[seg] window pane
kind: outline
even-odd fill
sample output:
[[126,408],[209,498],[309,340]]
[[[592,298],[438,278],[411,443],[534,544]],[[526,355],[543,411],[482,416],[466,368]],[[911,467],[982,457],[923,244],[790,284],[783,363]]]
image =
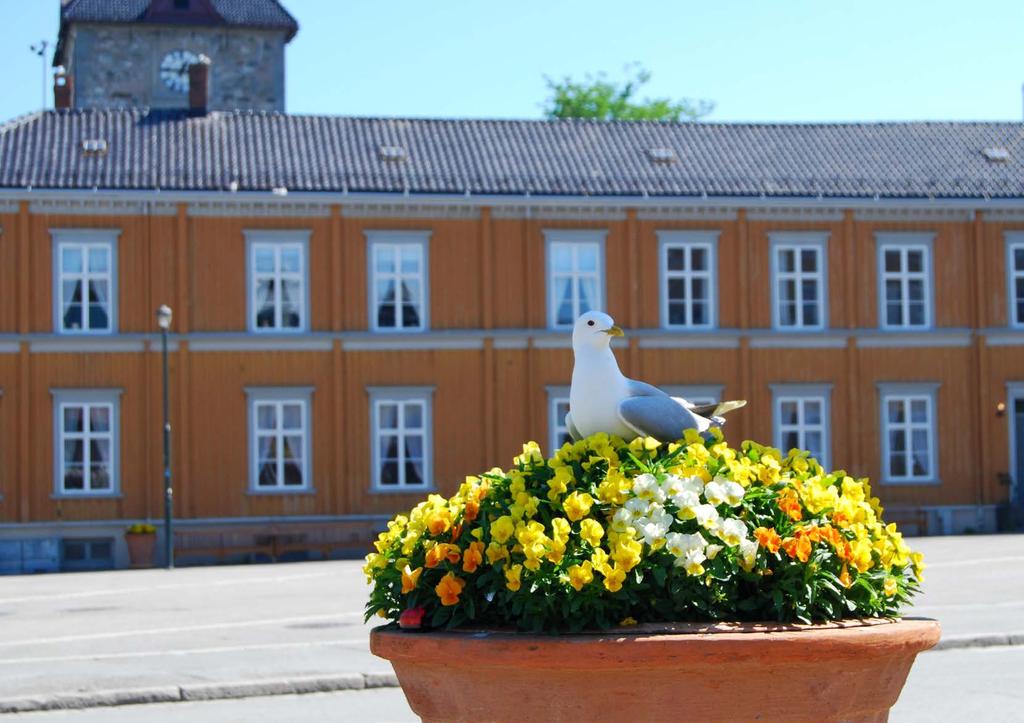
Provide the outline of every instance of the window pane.
[[799,424],[798,405],[796,401],[784,401],[780,403],[780,422],[785,425],[790,426]]
[[905,415],[903,400],[889,400],[887,404],[888,408],[888,419],[890,423],[903,423],[905,420]]
[[913,302],[909,304],[909,324],[915,326],[921,326],[925,325],[925,307],[923,303],[919,302]]
[[907,476],[906,461],[905,455],[901,452],[890,454],[890,476],[897,478]]
[[598,247],[594,244],[580,244],[577,251],[578,263],[578,270],[582,272],[597,272],[598,268]]
[[65,466],[77,464],[81,464],[84,460],[84,443],[81,439],[64,440],[64,462]]
[[1024,246],[1014,249],[1013,257],[1015,270],[1020,271],[1024,271]]
[[404,303],[402,306],[402,324],[403,328],[419,328],[421,324],[418,305],[410,303]]
[[791,272],[795,271],[795,252],[791,249],[780,249],[778,252],[778,259],[779,271],[784,272]]
[[924,284],[922,280],[918,279],[912,279],[908,281],[908,298],[912,301],[924,301]]
[[272,487],[277,486],[277,464],[276,459],[271,459],[260,463],[257,484],[260,487]]
[[816,301],[817,299],[818,285],[816,280],[810,280],[806,279],[802,281],[801,286],[802,296],[804,301]]
[[81,249],[77,248],[63,248],[61,254],[61,268],[64,273],[81,273],[83,270],[83,259]]
[[800,447],[799,436],[797,431],[784,431],[781,436],[781,451],[785,454],[788,450],[798,448]]
[[278,455],[277,450],[277,440],[276,436],[262,436],[257,439],[258,451],[258,458],[261,463],[265,461],[275,461]]
[[94,303],[89,305],[89,328],[94,330],[109,329],[109,318],[105,304]]
[[805,272],[813,272],[817,270],[817,251],[813,249],[803,249],[801,252],[801,269]]
[[795,281],[788,279],[780,281],[779,286],[779,295],[780,301],[786,302],[795,300],[796,286]]
[[906,434],[904,430],[900,429],[895,429],[889,431],[890,447],[890,451],[895,452],[901,452],[905,451],[906,445]]
[[779,322],[780,326],[796,326],[796,304],[792,302],[781,302],[779,308]]
[[699,247],[694,247],[691,251],[691,269],[699,271],[704,271],[708,270],[708,254],[706,249]]
[[65,432],[83,432],[83,420],[84,408],[77,406],[65,406],[63,409],[63,428]]
[[669,304],[668,312],[669,314],[669,324],[676,325],[684,325],[687,323],[686,314],[686,307],[684,303],[680,302],[674,302]]
[[302,468],[301,461],[296,460],[294,461],[284,461],[284,486],[303,486]]
[[383,403],[378,406],[378,427],[381,429],[397,429],[397,405],[393,403]]
[[692,288],[693,299],[706,300],[708,296],[707,280],[700,278],[695,278],[691,280]]
[[405,454],[407,459],[422,460],[424,455],[423,443],[423,439],[421,435],[410,435],[405,438]]
[[579,303],[579,313],[581,314],[594,309],[597,305],[597,285],[596,280],[592,277],[579,278],[579,292],[580,296]]
[[260,273],[273,273],[275,270],[275,264],[274,253],[272,249],[268,247],[257,247],[254,252],[255,264],[255,270]]
[[817,425],[822,423],[822,404],[820,401],[812,400],[807,400],[804,404],[804,410],[805,418],[804,423],[810,425]]
[[669,299],[676,300],[682,300],[686,298],[686,283],[685,279],[668,279],[668,291]]
[[900,281],[896,280],[887,280],[885,284],[885,296],[887,301],[897,301],[902,299],[902,285]]
[[919,272],[923,271],[923,252],[916,250],[908,250],[907,255],[907,259],[908,271],[913,272]]
[[420,265],[421,249],[417,246],[407,245],[400,248],[400,268],[402,273],[407,274],[418,274],[420,271]]
[[419,460],[410,460],[406,462],[405,468],[407,485],[422,485],[424,481],[423,476],[423,463]]
[[890,272],[897,272],[901,270],[902,267],[899,250],[890,250],[884,251],[884,263],[885,271]]
[[667,248],[667,269],[675,271],[684,270],[686,269],[685,254],[685,249],[681,248]]
[[84,490],[84,471],[82,465],[77,464],[65,465],[63,480],[63,488],[66,490]]
[[88,270],[92,273],[107,273],[109,270],[109,254],[107,249],[103,248],[90,248],[88,254]]
[[708,313],[708,304],[701,302],[694,302],[692,305],[692,324],[697,325],[705,325],[710,323],[710,319]]
[[281,281],[281,302],[297,305],[302,302],[301,285],[299,281],[290,279],[285,279]]
[[805,303],[803,306],[803,325],[808,326],[816,326],[820,324],[819,316],[818,313],[819,309],[816,303]]
[[386,486],[393,486],[398,484],[398,465],[396,461],[388,461],[383,463],[382,462],[380,475],[379,484]]
[[287,273],[298,273],[301,268],[301,251],[297,248],[282,248],[280,257],[281,259],[281,271]]
[[395,264],[395,253],[392,247],[386,246],[376,246],[374,249],[374,268],[377,273],[393,273],[396,271]]
[[256,404],[257,416],[257,428],[261,430],[273,430],[277,427],[276,416],[276,405],[270,404]]
[[294,304],[284,303],[281,309],[281,328],[299,328],[301,324],[300,306]]
[[394,460],[398,459],[398,437],[394,435],[382,435],[380,439],[380,457],[383,462],[390,460]]
[[573,272],[572,259],[572,252],[571,247],[567,244],[553,244],[551,248],[552,262],[552,270],[555,272]]
[[275,322],[274,304],[275,304],[274,282],[271,280],[262,280],[257,282],[256,297],[257,311],[256,326],[263,328],[274,326]]
[[302,429],[302,405],[298,404],[285,404],[282,409],[283,415],[283,421],[282,425],[284,429]]
[[62,321],[64,329],[80,329],[82,324],[82,306],[79,302],[66,306]]
[[90,488],[94,490],[107,490],[111,489],[112,483],[109,467],[106,463],[95,463],[90,466]]
[[818,431],[809,431],[805,433],[805,448],[812,453],[812,456],[816,459],[821,460],[823,453],[822,433]]
[[96,432],[106,432],[110,431],[110,408],[106,406],[93,406],[89,408],[89,426],[91,431]]
[[283,443],[282,455],[285,460],[301,460],[303,456],[302,436],[284,436]]
[[407,429],[421,429],[423,426],[423,406],[417,403],[409,403],[404,406],[404,427]]
[[74,303],[80,303],[82,300],[82,281],[64,281],[62,284],[62,293],[63,301],[66,305]]

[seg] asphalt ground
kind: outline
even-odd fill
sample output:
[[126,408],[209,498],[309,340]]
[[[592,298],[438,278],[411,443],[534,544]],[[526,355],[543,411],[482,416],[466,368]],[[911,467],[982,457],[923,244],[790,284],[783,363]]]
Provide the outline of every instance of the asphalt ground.
[[[367,590],[358,561],[328,562],[6,577],[0,580],[0,710],[32,710],[60,705],[81,706],[113,702],[233,698],[274,693],[327,691],[394,685],[388,663],[370,655],[361,610]],[[943,650],[921,656],[900,705],[932,687],[935,679],[918,673],[933,666],[956,669],[959,660],[1007,659],[1008,669],[997,668],[1019,681],[1008,689],[1024,689],[1024,648],[1004,645],[1013,642],[1024,644],[1024,535],[917,538],[910,545],[925,553],[927,568],[923,594],[909,614],[938,618],[943,623]],[[408,714],[399,690],[381,688],[280,698],[304,700],[303,707],[338,698],[369,706],[370,699],[393,702],[374,709],[382,715]],[[96,710],[96,714],[121,715],[136,709],[186,711],[173,706],[213,706],[209,703],[152,704]],[[924,702],[951,690],[948,684],[921,695]],[[223,701],[225,715],[244,701]],[[991,674],[978,683],[980,690],[1000,676]],[[924,720],[898,706],[905,720]],[[271,709],[285,704],[260,698]],[[984,650],[953,649],[983,645]],[[269,715],[266,720],[292,720]]]

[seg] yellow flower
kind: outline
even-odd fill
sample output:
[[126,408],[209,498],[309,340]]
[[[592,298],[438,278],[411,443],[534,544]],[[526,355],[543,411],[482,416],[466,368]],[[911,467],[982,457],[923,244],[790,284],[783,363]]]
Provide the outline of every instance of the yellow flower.
[[593,547],[598,547],[604,534],[604,530],[600,523],[595,520],[589,518],[582,520],[580,528],[580,536],[589,544]]
[[626,617],[618,624],[621,626],[633,626],[637,625],[637,620],[632,617]]
[[593,568],[590,561],[586,561],[579,565],[573,565],[567,570],[570,583],[575,590],[579,591],[593,580]]
[[597,548],[592,554],[590,559],[592,563],[593,568],[603,574],[607,574],[609,567],[608,561],[609,559],[608,553],[602,548]]
[[884,584],[884,593],[887,597],[891,597],[895,595],[897,591],[897,580],[893,577],[890,576],[885,579]]
[[521,586],[521,574],[523,566],[519,564],[516,564],[505,570],[506,586],[509,590],[514,592],[519,590]]
[[532,440],[523,445],[523,450],[522,454],[516,457],[514,461],[518,465],[526,466],[532,463],[543,463],[544,459],[543,455],[538,444]]
[[551,522],[553,532],[552,539],[563,544],[567,542],[571,532],[571,527],[569,522],[564,518],[553,518]]
[[499,543],[504,544],[511,538],[515,530],[515,524],[510,516],[506,515],[498,518],[495,522],[491,524],[490,530],[492,540]]
[[503,545],[497,542],[491,542],[487,548],[486,553],[489,564],[493,566],[499,561],[504,560],[509,560],[510,557],[508,549]]
[[447,573],[441,580],[435,588],[435,591],[444,606],[451,606],[457,604],[462,591],[465,586],[465,581],[455,576],[451,573]]
[[621,590],[627,572],[617,565],[604,571],[604,585],[607,590],[611,592],[616,592]]
[[568,485],[575,482],[571,467],[562,466],[555,469],[555,475],[552,479],[548,481],[549,491],[547,496],[550,501],[555,502],[559,500],[562,495],[566,493]]
[[619,536],[616,541],[614,549],[611,556],[615,562],[617,567],[621,567],[627,572],[635,567],[639,563],[643,546],[641,542],[624,536]]
[[414,570],[410,570],[409,566],[406,564],[401,574],[402,584],[402,594],[407,594],[411,592],[416,588],[419,578],[423,571],[423,567],[419,567]]
[[371,553],[366,556],[363,571],[367,578],[367,582],[372,582],[375,570],[387,567],[387,558],[377,553]]
[[435,536],[442,534],[450,529],[452,525],[451,513],[447,506],[439,509],[434,509],[427,514],[426,521],[427,527],[431,534]]
[[852,543],[853,556],[852,561],[859,572],[864,573],[872,567],[872,546],[869,540],[861,537]]
[[563,507],[570,520],[574,522],[579,520],[588,515],[592,506],[594,501],[589,493],[584,493],[574,492],[566,497],[563,503]]

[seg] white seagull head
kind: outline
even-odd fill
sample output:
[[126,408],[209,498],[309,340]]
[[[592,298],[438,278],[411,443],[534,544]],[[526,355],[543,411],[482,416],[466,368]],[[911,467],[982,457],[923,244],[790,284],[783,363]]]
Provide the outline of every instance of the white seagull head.
[[573,327],[573,348],[575,353],[587,349],[602,350],[608,348],[612,337],[617,336],[624,336],[623,332],[615,323],[610,315],[598,311],[589,311],[580,316]]

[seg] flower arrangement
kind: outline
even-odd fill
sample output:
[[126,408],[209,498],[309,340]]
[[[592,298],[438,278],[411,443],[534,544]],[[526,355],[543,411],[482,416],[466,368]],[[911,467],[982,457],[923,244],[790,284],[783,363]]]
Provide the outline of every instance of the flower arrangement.
[[748,441],[737,450],[728,446],[716,428],[707,440],[690,429],[680,441],[664,445],[649,437],[628,442],[601,433],[563,447],[547,461],[535,442],[526,443],[511,470],[494,469],[466,480],[450,500],[434,494],[406,515],[398,515],[379,536],[363,568],[372,587],[365,614],[397,620],[402,627],[517,626],[523,630],[560,632],[660,621],[749,621],[812,622],[853,617],[894,616],[920,587],[922,555],[910,551],[894,524],[886,525],[867,481],[850,478],[843,471],[827,472],[806,452],[792,449],[788,454]]
[[135,523],[128,527],[126,531],[129,534],[142,534],[151,535],[156,533],[156,528],[154,525],[147,523]]

